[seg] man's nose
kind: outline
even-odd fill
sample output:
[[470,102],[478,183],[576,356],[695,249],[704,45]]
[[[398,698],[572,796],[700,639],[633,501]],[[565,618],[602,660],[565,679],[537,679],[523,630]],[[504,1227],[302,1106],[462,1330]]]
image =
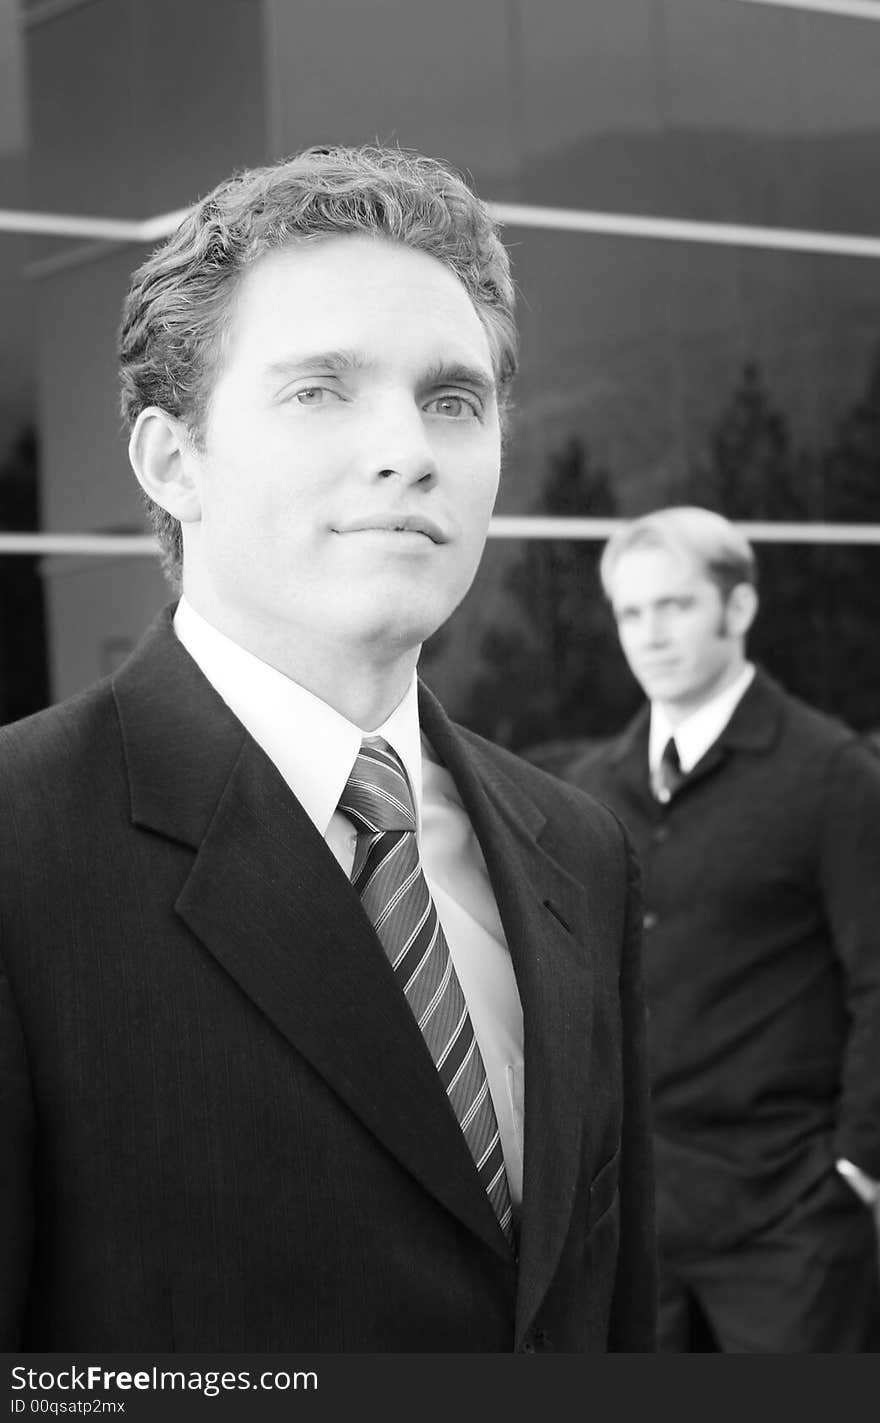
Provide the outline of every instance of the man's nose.
[[645,645],[652,647],[662,646],[666,639],[666,627],[665,620],[662,614],[654,610],[648,610],[644,616],[642,628],[642,639]]
[[396,479],[407,484],[431,484],[437,477],[437,461],[421,409],[410,399],[389,399],[382,402],[375,411],[365,438],[362,466],[369,476],[385,479]]

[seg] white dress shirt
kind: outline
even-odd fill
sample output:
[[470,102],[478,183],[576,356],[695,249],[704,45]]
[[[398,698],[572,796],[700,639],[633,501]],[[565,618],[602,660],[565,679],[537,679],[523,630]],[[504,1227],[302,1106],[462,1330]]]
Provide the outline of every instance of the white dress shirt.
[[499,1126],[512,1201],[517,1214],[522,1199],[523,1088],[523,1026],[521,1005],[510,955],[482,853],[451,776],[437,760],[420,730],[415,676],[402,700],[382,726],[366,734],[324,701],[216,630],[182,596],[174,616],[175,633],[213,687],[272,761],[349,878],[354,858],[356,832],[352,822],[336,809],[364,735],[382,736],[404,763],[413,795],[422,868],[435,903],[480,1047]]
[[652,785],[656,785],[662,753],[670,737],[674,737],[682,773],[689,773],[725,728],[739,702],[753,680],[755,669],[753,664],[747,662],[736,680],[673,727],[662,704],[655,702],[651,704],[649,748],[649,763]]
[[[669,738],[674,737],[682,772],[688,774],[721,734],[753,679],[755,671],[754,665],[747,662],[738,678],[721,692],[673,728],[661,703],[652,703],[649,742],[649,763],[652,785],[658,794],[660,760]],[[875,1206],[880,1198],[880,1184],[848,1160],[842,1158],[836,1161],[837,1170],[866,1204]]]

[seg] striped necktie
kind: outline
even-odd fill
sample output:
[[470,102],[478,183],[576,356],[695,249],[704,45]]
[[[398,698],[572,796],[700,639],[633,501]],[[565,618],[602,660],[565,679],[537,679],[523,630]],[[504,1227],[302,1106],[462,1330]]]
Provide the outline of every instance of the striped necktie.
[[417,1021],[477,1167],[478,1173],[508,1241],[514,1243],[511,1202],[499,1130],[481,1054],[439,918],[421,868],[417,843],[415,813],[405,769],[396,754],[382,738],[364,739],[338,808],[353,821],[359,834],[351,880],[390,960],[397,981]]

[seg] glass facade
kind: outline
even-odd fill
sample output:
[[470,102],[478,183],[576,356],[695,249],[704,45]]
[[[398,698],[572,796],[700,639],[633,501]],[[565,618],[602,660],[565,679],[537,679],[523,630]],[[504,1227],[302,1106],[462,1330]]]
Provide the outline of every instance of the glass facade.
[[[65,0],[0,1],[3,72],[16,77],[0,110],[0,209],[139,220],[180,208],[238,165],[269,160],[314,142],[394,141],[445,157],[469,172],[486,200],[552,212],[504,224],[519,287],[522,361],[497,514],[609,519],[684,500],[789,531],[757,540],[763,600],[751,651],[795,692],[867,730],[880,729],[880,356],[880,23],[812,10],[725,0],[490,0],[432,6],[420,0]],[[144,527],[116,411],[113,344],[123,289],[144,245],[14,231],[0,222],[0,530],[142,534]],[[639,701],[596,584],[597,540],[492,538],[474,589],[423,655],[422,672],[458,718],[514,747],[542,748],[612,733]],[[1,560],[0,721],[75,690],[113,665],[168,596],[152,560],[53,555],[38,562],[10,553]],[[567,230],[565,214],[637,216],[639,235]],[[666,240],[658,219],[709,224],[701,240]],[[805,251],[780,250],[773,235],[793,229],[811,235]],[[870,239],[860,257],[833,250],[840,234]],[[748,226],[754,241],[719,240],[718,223]],[[834,525],[857,525],[862,542],[841,542]],[[791,525],[804,527],[814,542],[792,542]]]

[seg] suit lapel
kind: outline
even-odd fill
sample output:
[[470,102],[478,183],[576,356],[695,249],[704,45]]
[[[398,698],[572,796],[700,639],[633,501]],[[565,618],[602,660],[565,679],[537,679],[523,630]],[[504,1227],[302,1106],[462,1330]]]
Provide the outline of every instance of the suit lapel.
[[583,921],[591,912],[584,891],[553,858],[549,827],[541,810],[471,741],[465,742],[425,687],[420,688],[421,726],[454,778],[483,852],[512,958],[523,1010],[525,1050],[525,1120],[524,1175],[516,1329],[520,1339],[551,1282],[569,1226],[584,1152],[583,1135],[589,1100],[588,1066],[593,1004],[590,945],[577,942],[568,926]]
[[725,764],[732,754],[742,751],[760,754],[771,748],[778,736],[781,723],[783,701],[780,689],[770,678],[758,670],[718,736],[684,778],[675,795],[681,795]]
[[278,772],[207,682],[172,632],[169,608],[113,681],[128,764],[134,822],[192,846],[196,857],[175,906],[180,917],[262,1013],[319,1074],[382,1144],[444,1205],[500,1255],[508,1249],[416,1023],[392,975],[386,956],[346,876]]
[[650,708],[646,703],[612,745],[608,755],[627,797],[634,803],[641,805],[654,799],[650,780],[649,749]]
[[[759,669],[719,735],[685,777],[675,794],[680,795],[724,764],[730,753],[738,751],[763,752],[774,744],[779,734],[784,700],[780,687],[766,674]],[[650,706],[645,704],[612,747],[610,757],[627,795],[635,801],[652,800],[649,770],[649,746]]]

